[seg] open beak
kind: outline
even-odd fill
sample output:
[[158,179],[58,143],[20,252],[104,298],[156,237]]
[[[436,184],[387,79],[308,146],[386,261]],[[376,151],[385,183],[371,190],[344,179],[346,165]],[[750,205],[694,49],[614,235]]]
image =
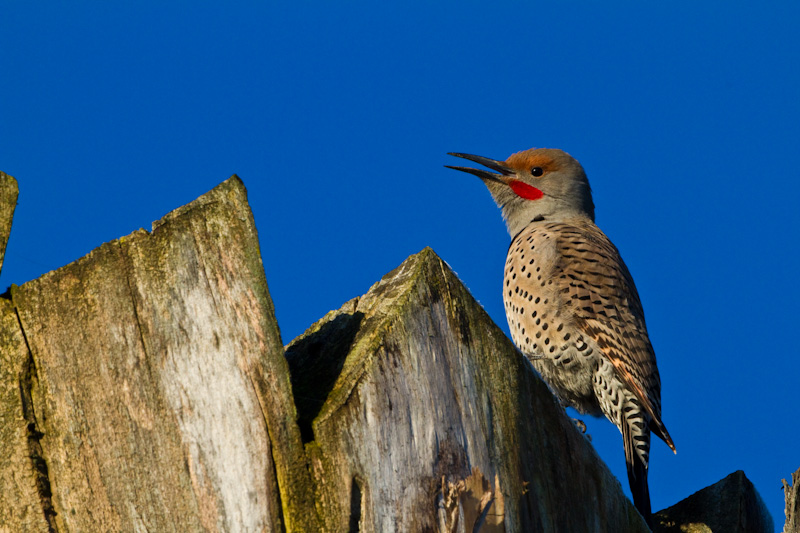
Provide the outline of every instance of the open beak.
[[469,173],[479,177],[480,179],[500,182],[506,184],[508,180],[503,178],[514,174],[514,172],[502,162],[479,156],[461,153],[447,153],[450,155],[466,159],[475,162],[495,171],[499,173],[490,172],[486,170],[467,167],[445,165],[445,167]]

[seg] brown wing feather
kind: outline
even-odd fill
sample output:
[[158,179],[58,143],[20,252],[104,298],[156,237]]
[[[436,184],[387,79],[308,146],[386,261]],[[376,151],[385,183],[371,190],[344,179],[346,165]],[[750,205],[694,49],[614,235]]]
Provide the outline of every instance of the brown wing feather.
[[617,249],[598,227],[587,221],[577,221],[571,224],[557,223],[563,227],[557,227],[559,255],[556,265],[556,277],[562,286],[561,294],[572,304],[576,325],[597,343],[603,353],[617,370],[619,376],[636,396],[652,419],[652,429],[675,451],[674,445],[661,420],[660,393],[661,385],[654,352],[648,337],[643,310],[634,282]]

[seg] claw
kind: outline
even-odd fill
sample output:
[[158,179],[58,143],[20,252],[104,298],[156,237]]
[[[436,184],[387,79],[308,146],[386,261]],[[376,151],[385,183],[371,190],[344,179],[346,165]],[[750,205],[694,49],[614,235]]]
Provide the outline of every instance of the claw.
[[573,418],[572,419],[573,421],[576,426],[581,432],[582,434],[586,434],[587,427],[585,423],[581,420]]

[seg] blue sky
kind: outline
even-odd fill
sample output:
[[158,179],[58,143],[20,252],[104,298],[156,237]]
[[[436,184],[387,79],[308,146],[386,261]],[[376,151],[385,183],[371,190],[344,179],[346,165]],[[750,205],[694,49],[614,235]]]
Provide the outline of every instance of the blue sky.
[[[101,244],[145,226],[236,173],[245,181],[259,231],[266,273],[285,343],[325,313],[360,293],[411,254],[429,245],[449,263],[498,324],[507,331],[501,296],[502,272],[509,238],[497,210],[478,178],[445,169],[448,150],[501,158],[531,146],[564,148],[582,162],[594,189],[598,224],[619,247],[637,283],[663,378],[663,418],[679,450],[675,457],[661,441],[653,445],[650,480],[653,509],[663,508],[741,468],[764,497],[779,529],[784,519],[780,480],[799,467],[796,384],[800,373],[798,334],[798,149],[800,137],[800,3],[684,3],[673,7],[614,3],[499,3],[382,4],[297,2],[287,6],[246,2],[220,7],[208,3],[84,2],[79,5],[1,2],[0,15],[0,169],[18,178],[21,192],[0,284],[22,283],[80,257]],[[621,438],[610,422],[588,419],[595,446],[627,489]]]

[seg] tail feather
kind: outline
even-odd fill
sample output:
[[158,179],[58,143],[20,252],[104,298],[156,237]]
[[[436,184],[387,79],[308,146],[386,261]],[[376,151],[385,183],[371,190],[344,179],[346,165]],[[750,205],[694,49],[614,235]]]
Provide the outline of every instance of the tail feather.
[[[628,478],[635,507],[643,517],[650,528],[652,529],[652,520],[651,507],[648,483],[648,464],[640,455],[636,450],[631,425],[623,422],[622,427],[623,440]],[[648,429],[647,449],[645,455],[649,452],[649,431]]]
[[658,419],[651,419],[650,424],[650,429],[669,446],[673,453],[677,453],[676,448],[664,424]]

